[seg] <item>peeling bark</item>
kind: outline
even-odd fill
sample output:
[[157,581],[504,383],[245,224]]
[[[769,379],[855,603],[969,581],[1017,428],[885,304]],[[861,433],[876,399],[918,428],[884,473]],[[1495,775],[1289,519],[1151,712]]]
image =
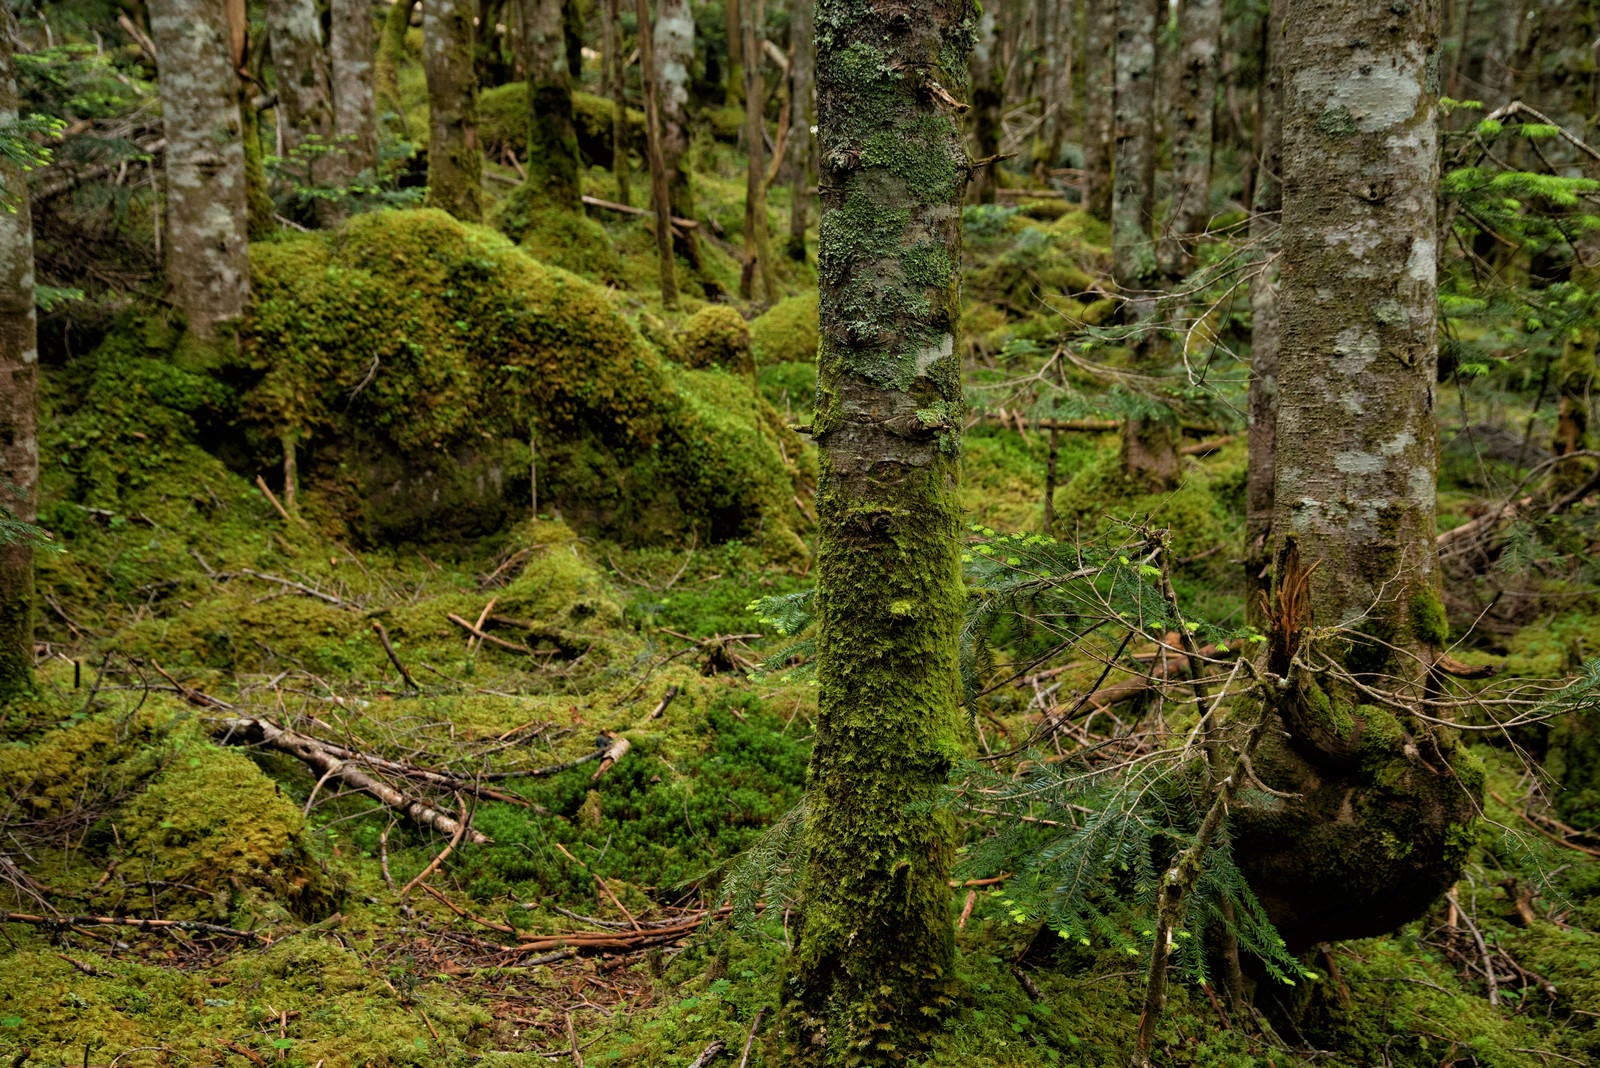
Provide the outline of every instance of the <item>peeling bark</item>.
[[953,856],[953,827],[934,801],[959,750],[957,639],[964,596],[960,575],[957,477],[963,401],[957,344],[961,201],[969,172],[955,99],[963,95],[976,14],[972,0],[934,0],[911,17],[895,0],[820,0],[816,8],[822,212],[819,245],[821,348],[815,428],[821,467],[818,501],[819,715],[811,765],[795,1028],[801,1033],[799,1058],[831,1064],[896,1064],[925,1040],[951,1002],[953,931],[948,875]]
[[465,221],[482,222],[484,206],[481,178],[482,161],[477,136],[477,81],[474,63],[474,6],[470,0],[426,0],[424,7],[424,63],[428,86],[430,123],[427,205],[440,208]]
[[245,164],[235,76],[229,65],[231,46],[223,0],[150,0],[149,9],[151,32],[157,48],[163,129],[167,144],[165,156],[166,227],[166,272],[175,302],[196,338],[210,338],[219,326],[243,315],[249,294]]

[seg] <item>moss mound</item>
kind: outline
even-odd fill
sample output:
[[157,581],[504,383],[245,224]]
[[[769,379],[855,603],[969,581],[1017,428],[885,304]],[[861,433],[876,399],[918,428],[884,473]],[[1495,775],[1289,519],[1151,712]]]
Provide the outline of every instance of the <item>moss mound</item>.
[[596,281],[617,282],[623,279],[624,269],[609,236],[601,224],[580,213],[537,206],[537,193],[522,185],[506,199],[494,219],[495,226],[518,241],[529,255],[542,263],[562,268]]
[[815,363],[819,342],[819,298],[817,292],[811,291],[780,301],[750,323],[751,348],[757,365],[763,367],[783,363]]
[[689,529],[708,542],[765,532],[790,545],[798,518],[783,456],[798,452],[781,444],[751,391],[682,387],[599,289],[564,271],[540,264],[493,231],[461,224],[442,212],[423,210],[365,214],[330,234],[307,234],[254,247],[255,315],[244,347],[248,385],[240,401],[265,467],[284,441],[296,442],[312,505],[368,542],[435,539],[498,530],[530,504],[530,439],[534,442],[541,510],[552,506],[585,530],[628,541],[678,540]]
[[[493,159],[508,147],[521,156],[525,151],[530,120],[527,85],[520,81],[484,90],[479,97],[479,138],[489,156]],[[573,92],[572,97],[580,155],[587,164],[609,168],[613,165],[612,130],[614,105],[609,99],[582,92]],[[627,108],[629,148],[644,153],[645,117],[643,111]]]
[[687,323],[680,348],[684,365],[695,370],[719,368],[740,376],[750,376],[755,373],[751,353],[751,329],[736,310],[726,305],[709,305],[694,314]]

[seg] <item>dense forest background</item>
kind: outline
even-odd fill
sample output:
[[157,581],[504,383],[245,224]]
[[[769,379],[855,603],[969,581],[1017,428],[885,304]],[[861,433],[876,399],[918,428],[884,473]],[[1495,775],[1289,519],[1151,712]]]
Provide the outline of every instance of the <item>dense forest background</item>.
[[1548,1066],[1600,1055],[1600,638],[1594,562],[1599,541],[1600,5],[1588,0],[965,2],[692,0],[64,0],[4,7],[0,59],[0,1056],[22,1065],[1045,1064]]

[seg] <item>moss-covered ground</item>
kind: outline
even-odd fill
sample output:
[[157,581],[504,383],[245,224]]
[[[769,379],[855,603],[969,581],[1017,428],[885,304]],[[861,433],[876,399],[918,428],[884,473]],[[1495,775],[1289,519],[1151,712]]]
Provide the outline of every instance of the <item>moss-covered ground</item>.
[[[647,222],[603,209],[582,218],[516,212],[508,154],[488,161],[503,234],[418,210],[360,216],[333,234],[296,234],[256,246],[257,309],[237,360],[204,359],[157,316],[123,315],[97,345],[46,352],[42,522],[65,551],[41,556],[38,691],[0,720],[0,907],[57,922],[0,924],[0,1058],[14,1065],[601,1065],[686,1066],[716,1039],[757,1066],[783,1063],[771,1022],[782,998],[795,917],[777,902],[741,931],[716,914],[692,933],[651,936],[652,926],[702,919],[720,903],[719,875],[801,799],[817,698],[804,672],[750,670],[789,642],[748,605],[809,586],[816,458],[804,433],[814,392],[817,306],[812,265],[779,260],[785,299],[766,307],[711,300],[737,290],[744,180],[735,118],[700,130],[692,153],[703,238],[701,270],[679,261],[684,307],[661,307]],[[1228,1006],[1217,984],[1177,984],[1157,1036],[1160,1064],[1545,1067],[1600,1058],[1600,734],[1591,711],[1469,734],[1488,775],[1485,811],[1454,896],[1396,934],[1312,953],[1297,987],[1256,983],[1255,1009]],[[1188,616],[1230,634],[1243,627],[1240,362],[1230,357],[1162,399],[1191,443],[1177,487],[1155,492],[1124,480],[1108,420],[1138,408],[1106,290],[1107,234],[1075,208],[1041,201],[968,210],[963,338],[970,386],[960,505],[980,528],[1036,533],[1050,514],[1062,541],[1170,526],[1176,593]],[[960,888],[956,1002],[924,1065],[1125,1065],[1143,998],[1144,958],[1113,939],[1066,942],[1016,903],[1003,879]],[[1551,687],[1600,651],[1591,583],[1564,567],[1584,538],[1545,521],[1483,571],[1451,579],[1454,655]],[[361,766],[449,814],[466,813],[489,842],[456,841],[279,752],[230,744],[227,718],[255,715],[391,764]],[[1059,657],[1054,674],[984,695],[965,744],[971,756],[1025,740],[1050,697],[1088,690],[1117,646],[1096,639]],[[1480,451],[1445,451],[1442,526],[1467,522],[1516,479]],[[614,201],[606,101],[582,96],[588,194]],[[1537,416],[1505,381],[1461,394],[1453,428]],[[485,96],[485,143],[517,152],[520,90]],[[215,925],[156,929],[65,922],[70,916],[135,917]],[[1249,324],[1237,316],[1209,322],[1220,352],[1240,352]],[[1003,654],[1044,650],[1037,633],[1019,625]],[[1138,721],[1124,705],[1094,725],[1108,737]],[[400,68],[405,100],[424,98],[416,62]],[[773,187],[771,229],[784,233],[788,193]],[[395,772],[398,764],[449,776],[446,787]],[[598,757],[621,737],[630,747],[612,767]],[[426,135],[425,110],[410,107],[408,129]],[[289,498],[286,442],[299,468]]]

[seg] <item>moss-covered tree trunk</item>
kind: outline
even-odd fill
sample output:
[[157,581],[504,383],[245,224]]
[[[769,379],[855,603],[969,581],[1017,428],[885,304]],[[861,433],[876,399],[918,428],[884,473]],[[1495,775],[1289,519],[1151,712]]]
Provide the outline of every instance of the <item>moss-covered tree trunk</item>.
[[741,15],[743,41],[746,111],[744,133],[747,146],[747,181],[744,226],[745,260],[741,275],[740,296],[747,301],[753,297],[755,277],[759,274],[765,299],[770,304],[777,301],[774,270],[771,260],[765,177],[765,132],[762,112],[765,96],[761,71],[759,37],[764,28],[764,5],[762,0],[743,0],[747,5]]
[[[35,519],[39,467],[36,430],[37,364],[33,239],[26,179],[21,167],[0,157],[0,189],[8,200],[0,209],[0,512],[28,523]],[[0,526],[0,706],[30,688],[33,657],[34,578],[32,549],[25,543],[7,536]],[[16,22],[8,4],[0,12],[0,126],[8,126],[19,119],[15,72]]]
[[603,27],[604,59],[606,78],[613,107],[611,136],[612,140],[613,169],[619,202],[631,205],[631,165],[626,104],[626,83],[622,49],[623,45],[620,0],[607,0]]
[[1084,105],[1084,194],[1086,208],[1092,216],[1104,222],[1110,222],[1112,209],[1114,86],[1114,60],[1116,33],[1116,6],[1113,0],[1092,0],[1087,6],[1084,37],[1085,100]]
[[1425,720],[1447,627],[1439,590],[1435,518],[1436,261],[1438,0],[1379,6],[1355,0],[1289,0],[1285,14],[1281,332],[1273,530],[1279,559],[1295,550],[1310,570],[1311,647],[1279,651],[1270,668],[1291,684],[1278,708],[1286,733],[1271,733],[1256,765],[1266,783],[1300,797],[1240,806],[1236,817],[1235,855],[1291,947],[1379,933],[1415,917],[1457,878],[1468,847],[1482,778],[1452,740]]
[[1259,130],[1256,153],[1257,165],[1249,233],[1260,260],[1250,282],[1251,330],[1251,356],[1247,411],[1248,467],[1246,485],[1246,614],[1253,626],[1264,625],[1263,596],[1269,591],[1277,410],[1277,369],[1279,338],[1277,243],[1282,202],[1282,32],[1286,0],[1271,0],[1265,35],[1265,73],[1259,95]]
[[335,181],[348,186],[364,173],[376,177],[378,163],[374,79],[375,43],[371,0],[330,0],[330,65],[336,150],[333,156]]
[[667,308],[675,308],[678,301],[675,258],[672,243],[669,181],[662,148],[661,122],[657,72],[653,44],[654,38],[648,0],[636,0],[639,34],[639,57],[646,115],[646,151],[651,180],[651,193],[658,257],[661,298]]
[[167,143],[165,158],[166,275],[175,303],[195,337],[210,338],[220,324],[239,319],[248,304],[249,286],[245,167],[235,73],[230,68],[230,35],[222,0],[149,0],[150,32],[158,50],[163,129]]
[[[690,139],[689,108],[690,79],[695,47],[693,15],[688,0],[658,0],[654,30],[655,58],[659,78],[658,93],[661,122],[661,144],[673,216],[693,219],[695,208],[691,173],[687,160]],[[693,270],[700,270],[700,255],[696,231],[688,228],[675,238],[675,248],[684,254]]]
[[522,47],[530,111],[526,192],[544,206],[574,212],[581,210],[577,137],[565,43],[562,0],[525,0]]
[[[265,11],[278,101],[278,117],[285,153],[301,161],[299,169],[313,184],[319,183],[334,170],[328,154],[334,127],[328,62],[321,23],[315,0],[268,0]],[[312,151],[303,148],[310,139]]]
[[1206,230],[1210,217],[1210,191],[1213,148],[1213,115],[1217,85],[1218,58],[1222,19],[1222,0],[1185,0],[1181,10],[1181,62],[1172,117],[1172,148],[1174,179],[1171,214],[1161,242],[1161,268],[1170,278],[1185,275],[1193,267],[1193,251],[1198,236]]
[[744,86],[744,61],[742,0],[724,0],[725,25],[728,61],[725,94],[726,104],[731,107],[741,102]]
[[956,487],[963,400],[956,343],[961,206],[968,169],[956,100],[963,95],[976,12],[973,0],[932,0],[910,17],[895,0],[819,0],[816,11],[822,208],[819,247],[821,346],[815,431],[820,450],[819,521],[819,719],[810,770],[803,928],[798,949],[799,1021],[806,1055],[833,1065],[899,1062],[926,1037],[949,1002],[953,935],[948,876],[953,853],[952,826],[934,803],[959,748],[957,637],[963,601]]
[[793,56],[790,73],[792,120],[788,159],[791,205],[788,236],[784,250],[794,260],[804,262],[806,258],[806,233],[809,223],[811,196],[810,187],[813,180],[815,138],[812,131],[815,124],[815,45],[813,23],[813,0],[796,0],[793,8],[791,34]]
[[384,118],[393,117],[396,127],[404,138],[411,136],[399,88],[399,68],[405,60],[407,34],[411,25],[411,15],[417,0],[395,0],[385,18],[376,53],[374,78],[377,109]]
[[425,72],[428,86],[430,125],[426,204],[446,211],[463,221],[478,222],[483,219],[482,161],[477,134],[477,80],[474,62],[474,6],[470,0],[425,0],[423,20]]

